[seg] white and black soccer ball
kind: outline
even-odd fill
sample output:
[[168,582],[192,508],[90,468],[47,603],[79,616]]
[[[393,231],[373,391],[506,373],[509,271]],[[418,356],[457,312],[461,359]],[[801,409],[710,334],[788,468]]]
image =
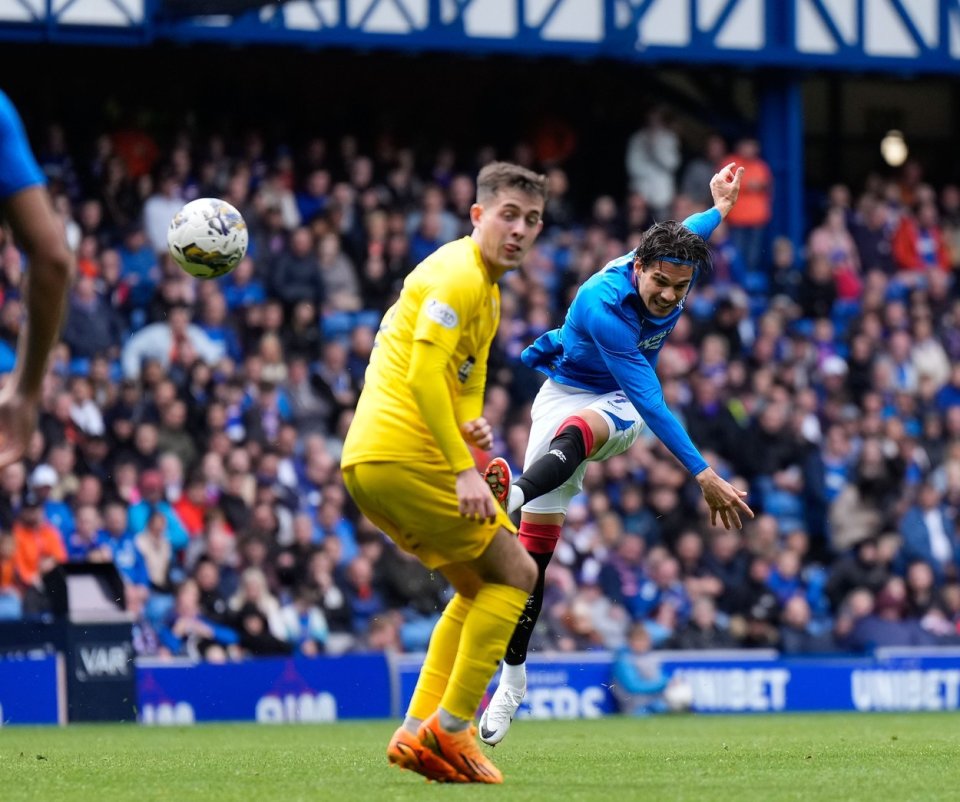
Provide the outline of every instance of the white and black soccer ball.
[[234,269],[245,255],[248,244],[248,229],[240,212],[226,201],[215,198],[201,198],[192,201],[183,206],[172,219],[167,236],[168,247],[173,260],[187,273],[201,279],[213,279],[225,275]]

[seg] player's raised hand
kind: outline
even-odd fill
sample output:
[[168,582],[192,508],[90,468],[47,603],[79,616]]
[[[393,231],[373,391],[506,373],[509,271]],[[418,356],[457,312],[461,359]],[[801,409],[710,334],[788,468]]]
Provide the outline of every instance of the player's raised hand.
[[695,476],[711,512],[711,524],[716,526],[718,516],[727,530],[733,527],[738,529],[742,528],[741,514],[749,518],[754,518],[754,513],[744,500],[747,495],[747,491],[741,491],[723,479],[710,467]]
[[457,474],[456,479],[456,489],[460,515],[475,520],[486,520],[491,523],[496,520],[496,502],[486,482],[476,469],[472,467]]
[[724,218],[734,206],[739,195],[744,169],[743,167],[735,167],[735,163],[731,162],[714,175],[710,182],[710,189],[714,204]]
[[493,445],[493,435],[492,428],[483,416],[474,420],[462,424],[461,431],[466,442],[484,451],[490,451]]

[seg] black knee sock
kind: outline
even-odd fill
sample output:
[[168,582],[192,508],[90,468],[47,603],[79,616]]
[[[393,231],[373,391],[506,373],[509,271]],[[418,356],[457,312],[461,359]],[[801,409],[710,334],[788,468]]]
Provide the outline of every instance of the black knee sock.
[[546,568],[553,553],[531,553],[538,567],[538,579],[532,595],[528,597],[525,609],[521,614],[514,632],[508,645],[506,654],[504,659],[507,664],[518,665],[525,663],[530,640],[541,610],[543,602]]
[[521,477],[514,484],[522,490],[524,503],[529,502],[559,487],[571,477],[587,456],[583,433],[577,426],[570,425],[564,428],[550,443],[548,452],[534,462],[529,468],[525,469]]

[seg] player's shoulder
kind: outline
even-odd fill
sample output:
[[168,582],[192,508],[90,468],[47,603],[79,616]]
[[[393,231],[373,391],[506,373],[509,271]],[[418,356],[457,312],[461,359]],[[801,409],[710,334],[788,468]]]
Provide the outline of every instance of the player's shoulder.
[[634,288],[631,281],[632,271],[632,254],[627,254],[609,262],[599,271],[588,279],[582,286],[578,294],[583,294],[595,300],[614,302],[620,300]]
[[478,257],[475,244],[470,237],[464,237],[446,244],[422,261],[418,267],[422,279],[434,286],[439,286],[460,290],[463,294],[482,293],[489,290],[489,282],[478,264]]
[[0,91],[0,130],[5,131],[16,130],[19,117],[11,100],[1,88]]

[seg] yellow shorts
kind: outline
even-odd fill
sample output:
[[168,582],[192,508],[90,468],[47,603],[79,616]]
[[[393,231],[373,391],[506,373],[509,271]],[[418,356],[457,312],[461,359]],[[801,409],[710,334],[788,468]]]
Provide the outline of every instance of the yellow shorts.
[[484,552],[500,527],[514,533],[516,529],[505,512],[497,505],[497,520],[493,523],[470,520],[459,515],[455,475],[445,466],[416,463],[359,463],[343,470],[344,483],[353,500],[368,519],[390,536],[399,547],[415,556],[430,569],[453,563],[466,562],[477,558]]

